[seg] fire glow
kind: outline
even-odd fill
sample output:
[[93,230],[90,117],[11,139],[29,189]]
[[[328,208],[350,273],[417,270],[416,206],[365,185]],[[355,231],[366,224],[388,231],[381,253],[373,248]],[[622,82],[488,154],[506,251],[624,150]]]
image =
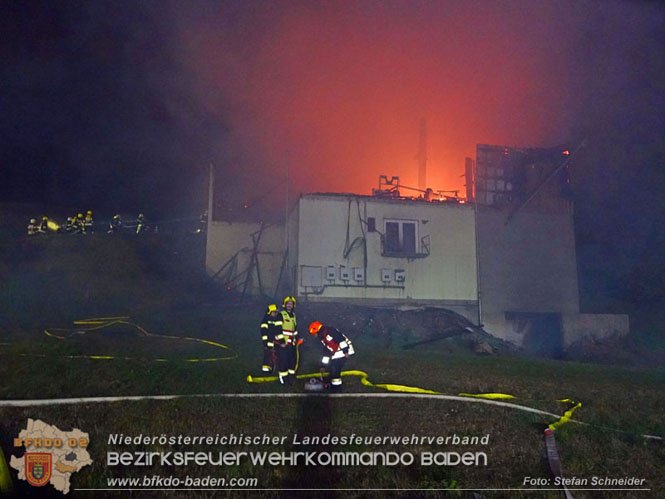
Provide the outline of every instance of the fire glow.
[[[287,10],[274,6],[240,14],[236,23],[221,31],[216,23],[181,21],[182,60],[198,75],[198,97],[213,113],[229,121],[232,132],[223,145],[248,168],[239,168],[240,173],[268,168],[274,179],[288,178],[294,190],[367,193],[380,173],[390,172],[400,176],[406,185],[418,185],[419,120],[427,119],[427,186],[464,192],[464,157],[474,157],[476,143],[496,143],[538,145],[562,142],[565,118],[564,63],[559,47],[566,39],[559,30],[543,30],[536,21],[548,7],[529,7],[516,16],[512,9],[488,3],[482,8],[450,3],[419,4],[419,8],[371,2],[345,5],[301,3]],[[220,15],[231,15],[220,5]]]

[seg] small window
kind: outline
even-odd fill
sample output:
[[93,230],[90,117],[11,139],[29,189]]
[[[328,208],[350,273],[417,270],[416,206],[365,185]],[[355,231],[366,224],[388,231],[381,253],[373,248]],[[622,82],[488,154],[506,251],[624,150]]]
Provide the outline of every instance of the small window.
[[415,223],[402,223],[402,251],[406,253],[415,253],[416,251]]
[[386,222],[385,241],[385,248],[387,252],[394,253],[400,252],[401,244],[400,246],[399,227],[401,225],[397,222]]
[[404,221],[393,220],[385,222],[384,249],[384,254],[397,256],[402,255],[414,255],[417,251],[417,225],[415,221]]
[[368,217],[367,222],[368,233],[369,232],[375,232],[376,230],[376,221],[374,217]]

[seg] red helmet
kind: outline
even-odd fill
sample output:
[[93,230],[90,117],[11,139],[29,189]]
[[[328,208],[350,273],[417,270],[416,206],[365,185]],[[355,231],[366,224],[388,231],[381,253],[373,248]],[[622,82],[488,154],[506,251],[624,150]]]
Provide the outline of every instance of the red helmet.
[[316,335],[320,330],[323,326],[323,324],[317,321],[314,322],[309,325],[309,331],[310,335]]

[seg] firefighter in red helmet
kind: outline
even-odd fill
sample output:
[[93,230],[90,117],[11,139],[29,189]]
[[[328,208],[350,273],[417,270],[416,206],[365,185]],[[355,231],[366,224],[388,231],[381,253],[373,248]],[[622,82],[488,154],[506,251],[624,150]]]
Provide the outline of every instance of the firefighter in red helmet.
[[283,304],[284,308],[281,312],[282,324],[282,330],[275,338],[276,347],[275,350],[278,362],[278,371],[280,383],[285,383],[292,384],[295,378],[297,366],[297,350],[298,338],[296,315],[294,310],[296,302],[295,297],[289,296],[284,298]]
[[332,389],[341,389],[342,383],[341,372],[347,359],[355,353],[351,341],[342,333],[337,329],[329,326],[325,326],[321,323],[317,321],[310,324],[309,329],[310,335],[317,336],[320,340],[323,346],[324,353],[321,361],[324,367],[328,369],[330,374],[330,384]]

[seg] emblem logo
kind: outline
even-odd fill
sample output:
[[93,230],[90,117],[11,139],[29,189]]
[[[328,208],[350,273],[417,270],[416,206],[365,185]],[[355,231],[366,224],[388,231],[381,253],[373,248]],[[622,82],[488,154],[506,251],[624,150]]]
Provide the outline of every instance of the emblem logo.
[[25,453],[25,471],[26,479],[32,486],[43,486],[47,484],[51,478],[52,466],[52,455],[49,453]]

